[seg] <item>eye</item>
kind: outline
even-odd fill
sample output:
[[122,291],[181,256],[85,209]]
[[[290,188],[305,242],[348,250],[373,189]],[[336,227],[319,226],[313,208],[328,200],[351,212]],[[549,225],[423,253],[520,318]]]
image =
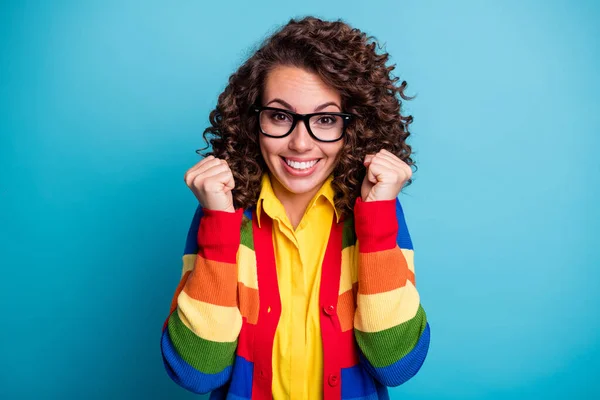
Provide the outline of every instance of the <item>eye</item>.
[[336,122],[336,117],[331,115],[323,115],[325,116],[321,116],[318,120],[318,123],[321,125],[334,125]]
[[281,112],[273,112],[271,115],[271,119],[272,119],[277,122],[284,122],[290,120],[290,116],[288,114]]

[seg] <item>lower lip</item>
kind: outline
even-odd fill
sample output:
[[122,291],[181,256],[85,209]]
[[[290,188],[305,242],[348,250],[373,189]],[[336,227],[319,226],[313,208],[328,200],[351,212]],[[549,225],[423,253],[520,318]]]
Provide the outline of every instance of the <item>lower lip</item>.
[[312,167],[305,169],[300,170],[290,167],[287,163],[282,157],[281,161],[285,169],[289,174],[294,176],[303,177],[311,175],[316,169],[320,161],[320,160],[315,163]]

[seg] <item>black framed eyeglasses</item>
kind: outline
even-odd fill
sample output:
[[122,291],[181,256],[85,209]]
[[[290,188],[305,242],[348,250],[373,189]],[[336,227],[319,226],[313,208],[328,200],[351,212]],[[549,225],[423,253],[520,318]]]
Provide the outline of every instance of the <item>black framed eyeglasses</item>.
[[322,142],[336,142],[343,138],[348,124],[357,116],[351,113],[322,112],[307,114],[299,114],[283,109],[273,107],[251,106],[251,112],[258,114],[259,127],[262,134],[268,137],[275,138],[282,138],[288,136],[295,128],[299,120],[303,121],[310,136],[316,140]]

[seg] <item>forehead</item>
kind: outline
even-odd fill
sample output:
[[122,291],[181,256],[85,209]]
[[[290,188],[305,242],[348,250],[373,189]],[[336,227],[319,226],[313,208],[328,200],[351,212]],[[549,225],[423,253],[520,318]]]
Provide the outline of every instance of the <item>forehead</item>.
[[278,66],[269,72],[266,78],[263,96],[263,100],[265,104],[277,98],[283,100],[293,106],[297,112],[311,112],[316,107],[327,102],[334,102],[341,106],[341,96],[335,89],[325,83],[318,75],[301,68],[289,66]]

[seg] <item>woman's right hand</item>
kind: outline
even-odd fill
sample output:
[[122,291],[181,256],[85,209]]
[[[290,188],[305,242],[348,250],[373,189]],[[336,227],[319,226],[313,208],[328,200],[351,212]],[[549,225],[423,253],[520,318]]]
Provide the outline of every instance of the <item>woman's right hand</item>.
[[225,160],[219,159],[212,156],[208,156],[189,169],[185,174],[184,179],[187,185],[192,191],[202,206],[206,209],[220,211],[235,212],[232,194],[235,184],[232,172]]

